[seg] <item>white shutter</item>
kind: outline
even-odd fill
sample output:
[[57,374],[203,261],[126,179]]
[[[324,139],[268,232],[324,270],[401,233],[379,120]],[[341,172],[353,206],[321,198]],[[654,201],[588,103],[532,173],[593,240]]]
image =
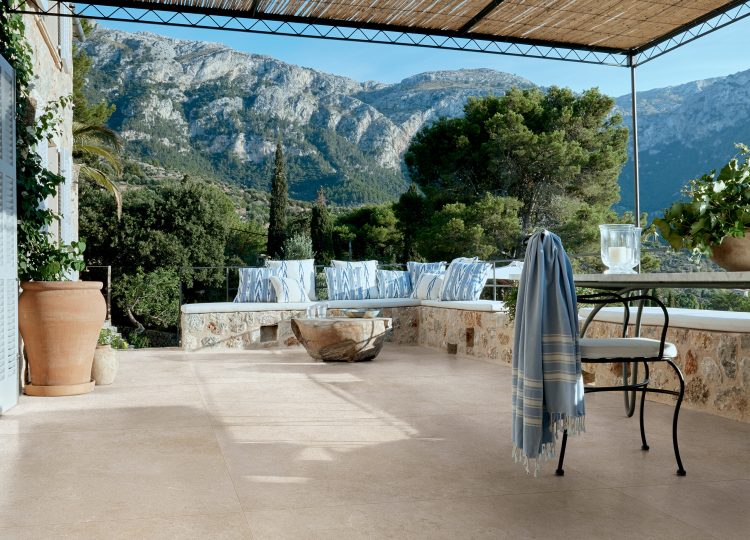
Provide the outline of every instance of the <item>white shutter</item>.
[[18,403],[19,389],[17,306],[18,295],[17,272],[16,237],[17,214],[16,209],[15,119],[15,88],[14,71],[4,58],[0,57],[0,115],[2,119],[0,123],[0,209],[3,213],[0,217],[0,399],[0,414]]
[[[72,48],[71,25],[72,19],[69,17],[59,17],[59,25],[60,31],[59,35],[60,47],[60,55],[63,67],[67,73],[72,73]],[[70,15],[71,13],[68,3],[61,2],[59,5],[60,15]]]

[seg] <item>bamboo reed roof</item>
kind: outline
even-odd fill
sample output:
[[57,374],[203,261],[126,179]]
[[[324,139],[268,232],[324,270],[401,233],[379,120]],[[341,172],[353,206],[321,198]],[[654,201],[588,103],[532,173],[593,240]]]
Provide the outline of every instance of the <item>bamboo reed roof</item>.
[[213,13],[272,20],[354,27],[436,34],[457,37],[463,36],[494,41],[508,41],[625,51],[641,48],[735,3],[729,0],[423,0],[129,0],[128,5],[135,7],[140,5],[147,9],[161,8],[171,10],[183,9],[187,12],[209,14]]

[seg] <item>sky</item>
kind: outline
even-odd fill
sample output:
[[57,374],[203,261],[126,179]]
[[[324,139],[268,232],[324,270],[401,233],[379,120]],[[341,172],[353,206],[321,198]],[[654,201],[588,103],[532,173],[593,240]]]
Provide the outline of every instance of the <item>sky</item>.
[[[132,32],[146,31],[181,39],[220,42],[236,50],[267,55],[286,62],[352,78],[358,81],[376,80],[385,83],[395,83],[415,74],[439,70],[490,68],[524,77],[541,86],[561,86],[580,91],[596,86],[603,92],[614,97],[630,93],[630,70],[625,68],[457,51],[436,50],[405,46],[356,43],[242,33],[229,31],[192,29],[137,23],[124,23],[103,21],[103,26]],[[743,54],[750,44],[750,17],[697,40],[638,67],[636,73],[638,91],[682,84],[690,81],[727,75],[750,69],[750,55]]]

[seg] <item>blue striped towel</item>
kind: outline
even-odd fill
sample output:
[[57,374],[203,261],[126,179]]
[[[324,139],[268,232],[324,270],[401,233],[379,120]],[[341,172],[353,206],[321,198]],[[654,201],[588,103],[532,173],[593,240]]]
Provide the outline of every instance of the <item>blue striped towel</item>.
[[578,333],[578,311],[572,267],[559,237],[547,231],[533,234],[529,241],[519,286],[516,310],[512,370],[512,427],[513,457],[517,460],[523,459],[529,473],[529,460],[536,460],[534,476],[540,469],[540,461],[555,457],[555,440],[558,432],[566,429],[571,437],[585,430],[584,394]]

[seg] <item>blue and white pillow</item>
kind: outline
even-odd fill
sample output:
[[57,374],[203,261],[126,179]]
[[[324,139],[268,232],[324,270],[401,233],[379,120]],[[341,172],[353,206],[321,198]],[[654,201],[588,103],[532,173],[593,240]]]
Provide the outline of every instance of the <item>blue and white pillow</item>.
[[237,294],[234,300],[235,303],[258,302],[276,302],[276,293],[270,281],[271,276],[279,277],[281,274],[281,268],[239,268],[239,286]]
[[308,297],[311,302],[316,300],[314,259],[308,259],[304,260],[286,260],[280,261],[270,260],[266,260],[265,266],[271,268],[277,267],[282,269],[282,277],[298,280],[302,283]]
[[417,298],[416,293],[416,285],[422,273],[426,273],[441,274],[445,273],[445,261],[432,263],[422,263],[409,261],[407,264],[407,270],[409,275],[411,288],[412,288],[411,298]]
[[283,277],[270,276],[270,280],[276,294],[277,300],[280,303],[296,303],[307,302],[309,299],[306,291],[301,281],[299,280]]
[[365,289],[365,297],[362,299],[374,299],[378,298],[377,271],[378,261],[374,260],[357,262],[331,260],[331,266],[335,268],[362,268],[362,277]]
[[441,288],[445,274],[429,273],[426,272],[421,274],[412,292],[412,297],[424,300],[438,300],[439,298]]
[[329,300],[362,300],[370,297],[365,295],[368,293],[366,281],[364,277],[365,271],[360,267],[352,268],[325,268],[328,296]]
[[377,270],[378,292],[380,298],[406,298],[410,297],[411,291],[411,287],[409,275],[408,271],[393,271]]
[[446,272],[440,293],[440,301],[478,301],[487,280],[492,269],[492,265],[487,263],[459,262],[453,261]]

